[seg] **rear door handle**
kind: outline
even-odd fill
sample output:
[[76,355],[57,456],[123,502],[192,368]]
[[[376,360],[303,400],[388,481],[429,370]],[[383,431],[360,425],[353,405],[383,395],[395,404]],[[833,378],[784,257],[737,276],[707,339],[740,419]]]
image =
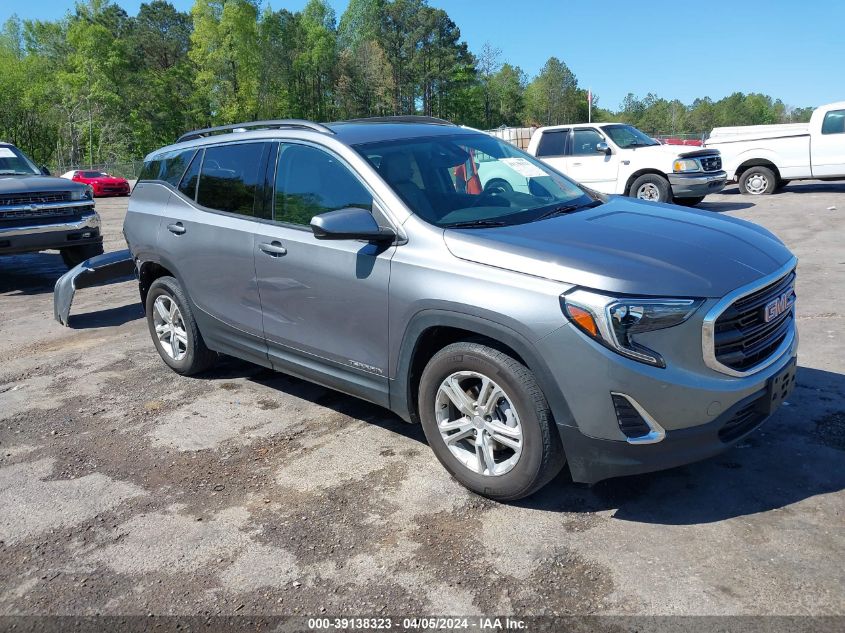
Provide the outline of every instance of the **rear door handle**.
[[583,164],[580,162],[576,162],[571,165],[575,166],[580,166]]
[[274,241],[270,243],[260,243],[259,246],[260,250],[269,255],[273,257],[279,257],[284,256],[287,252],[280,242]]
[[185,233],[186,229],[181,222],[175,222],[177,223],[168,224],[167,229],[172,233],[176,235],[181,235]]

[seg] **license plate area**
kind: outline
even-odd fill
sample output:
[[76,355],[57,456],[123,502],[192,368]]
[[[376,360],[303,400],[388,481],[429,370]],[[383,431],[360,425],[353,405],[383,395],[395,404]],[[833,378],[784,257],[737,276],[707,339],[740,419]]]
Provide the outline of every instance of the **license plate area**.
[[797,369],[797,362],[793,359],[790,363],[771,378],[769,380],[767,384],[767,397],[760,402],[760,410],[767,415],[771,415],[793,391],[795,385]]

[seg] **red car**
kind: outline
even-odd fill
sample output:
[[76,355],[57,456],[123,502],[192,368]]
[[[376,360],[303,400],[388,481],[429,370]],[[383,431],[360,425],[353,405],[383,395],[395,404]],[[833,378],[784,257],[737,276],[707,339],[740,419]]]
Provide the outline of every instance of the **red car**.
[[128,196],[130,192],[129,182],[124,178],[113,176],[104,172],[89,170],[78,170],[65,173],[61,177],[78,182],[89,184],[93,189],[94,197],[109,196]]

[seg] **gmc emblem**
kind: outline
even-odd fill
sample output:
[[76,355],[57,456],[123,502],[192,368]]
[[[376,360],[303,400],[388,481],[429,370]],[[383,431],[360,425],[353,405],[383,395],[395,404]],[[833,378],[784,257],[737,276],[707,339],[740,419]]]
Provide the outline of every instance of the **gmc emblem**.
[[795,298],[794,292],[790,289],[789,291],[785,292],[781,295],[768,303],[764,307],[764,322],[770,322],[791,308],[794,302]]

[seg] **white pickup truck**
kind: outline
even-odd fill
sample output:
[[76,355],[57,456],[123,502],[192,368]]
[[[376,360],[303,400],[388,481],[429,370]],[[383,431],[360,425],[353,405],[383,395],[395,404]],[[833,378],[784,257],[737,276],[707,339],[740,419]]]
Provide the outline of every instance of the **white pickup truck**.
[[[625,195],[653,201],[672,202],[693,207],[703,200],[707,194],[720,192],[726,182],[719,152],[715,150],[668,145],[662,145],[636,128],[621,123],[594,123],[543,127],[535,130],[527,147],[528,153],[540,159],[583,185],[604,193]],[[486,189],[505,186],[505,178],[491,171],[480,161],[478,171],[482,186]],[[501,161],[493,161],[490,167],[500,165]],[[502,131],[492,131],[497,136],[502,136]]]
[[753,195],[770,194],[791,180],[808,179],[845,179],[845,101],[819,107],[814,111],[808,124],[792,124],[715,128],[705,142],[705,147],[719,150],[729,179],[737,181],[742,192]]

